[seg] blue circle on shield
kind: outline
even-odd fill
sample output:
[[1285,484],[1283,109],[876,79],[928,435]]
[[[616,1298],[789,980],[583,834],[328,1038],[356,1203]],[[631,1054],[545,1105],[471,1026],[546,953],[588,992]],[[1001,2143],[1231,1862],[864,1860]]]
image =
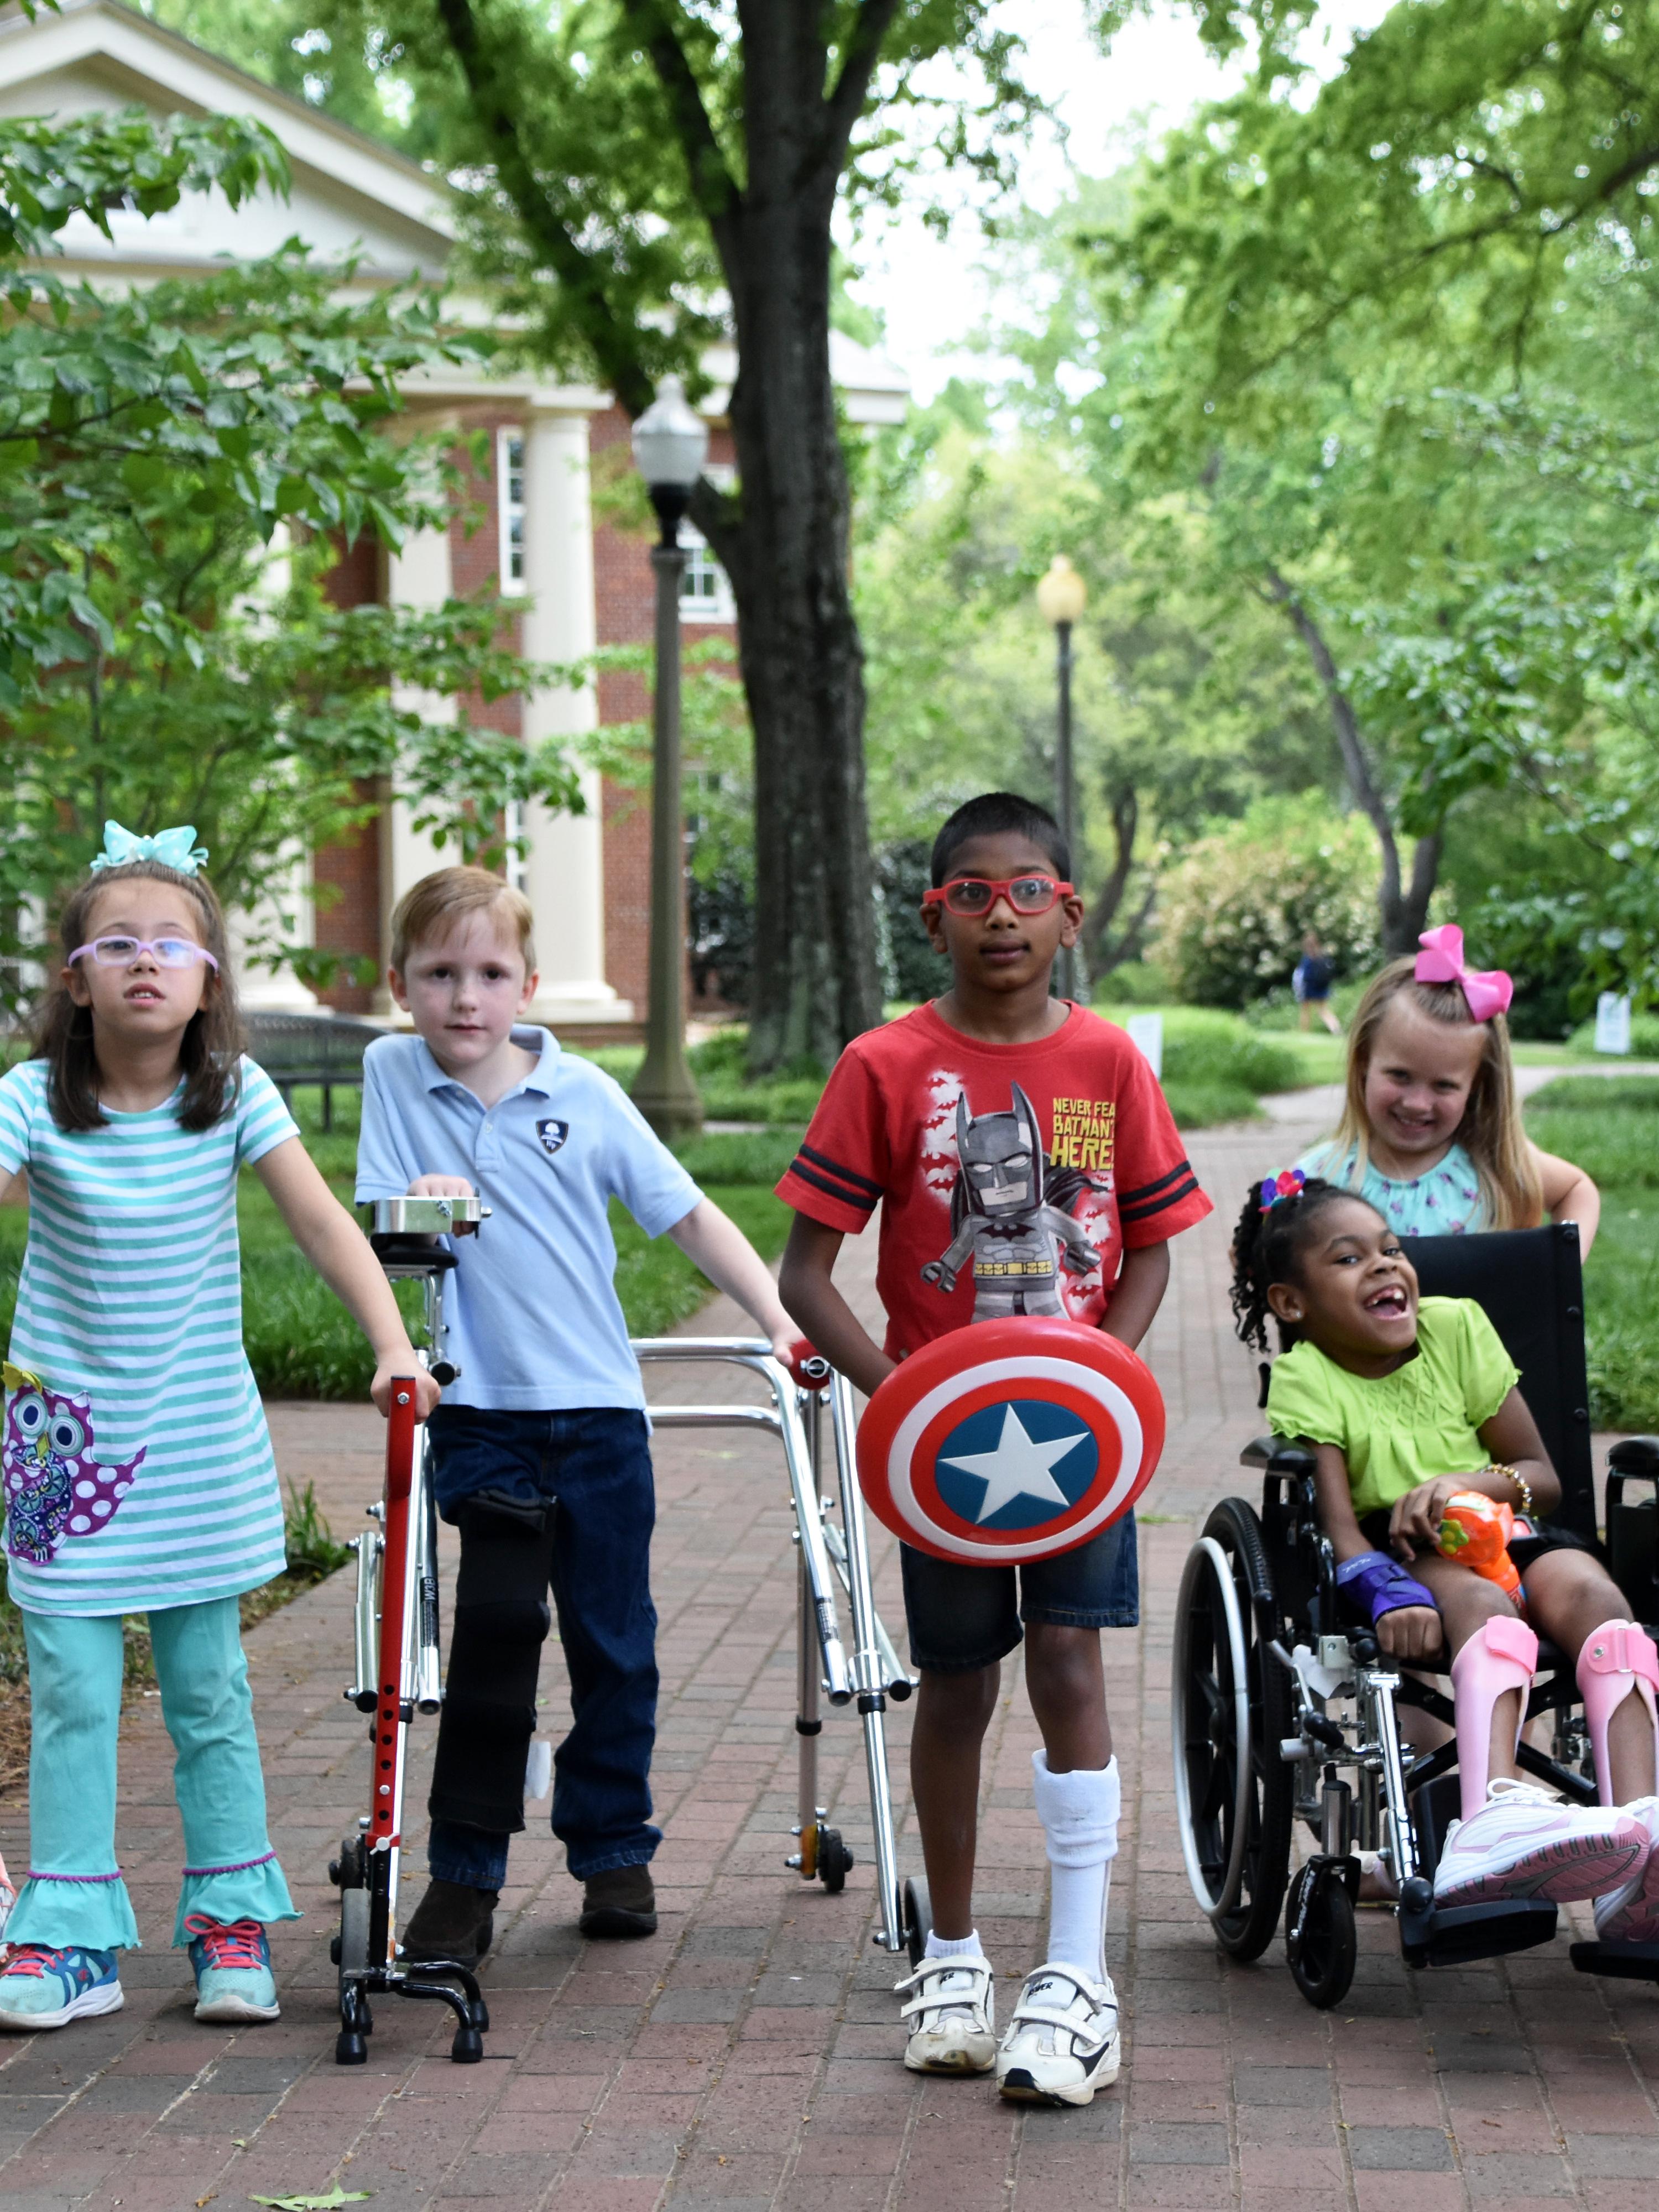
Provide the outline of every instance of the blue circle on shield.
[[1093,1482],[1101,1462],[1097,1442],[1088,1426],[1072,1407],[1047,1400],[1020,1398],[984,1406],[951,1431],[938,1450],[933,1474],[940,1501],[963,1521],[988,1529],[1018,1531],[1040,1528],[1073,1509]]

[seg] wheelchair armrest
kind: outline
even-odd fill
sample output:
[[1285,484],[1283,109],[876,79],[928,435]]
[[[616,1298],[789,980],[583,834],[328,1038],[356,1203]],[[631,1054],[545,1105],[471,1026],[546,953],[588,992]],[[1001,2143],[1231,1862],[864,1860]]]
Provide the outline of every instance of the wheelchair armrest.
[[1608,1457],[1609,1467],[1614,1476],[1628,1476],[1659,1482],[1659,1437],[1637,1436],[1623,1439],[1611,1448]]
[[1304,1441],[1270,1436],[1255,1438],[1241,1452],[1240,1463],[1273,1474],[1294,1476],[1312,1475],[1316,1468],[1315,1446]]

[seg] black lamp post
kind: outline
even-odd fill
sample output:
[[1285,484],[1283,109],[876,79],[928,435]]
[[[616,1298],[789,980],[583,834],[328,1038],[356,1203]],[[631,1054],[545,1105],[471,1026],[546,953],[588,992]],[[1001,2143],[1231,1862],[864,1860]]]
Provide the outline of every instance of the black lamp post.
[[[1058,695],[1055,762],[1055,814],[1071,859],[1074,881],[1079,861],[1075,842],[1071,680],[1073,660],[1071,641],[1073,625],[1081,618],[1086,606],[1086,585],[1066,556],[1057,554],[1036,586],[1039,610],[1055,631]],[[1076,998],[1079,958],[1074,949],[1062,949],[1056,963],[1056,980],[1061,997]]]
[[633,453],[661,525],[661,538],[650,554],[656,581],[650,928],[646,1054],[632,1090],[633,1100],[659,1137],[668,1142],[701,1129],[703,1110],[684,1046],[684,985],[686,948],[684,830],[681,799],[681,662],[679,599],[687,556],[678,532],[707,455],[708,428],[689,404],[679,377],[663,378],[655,400],[633,426]]

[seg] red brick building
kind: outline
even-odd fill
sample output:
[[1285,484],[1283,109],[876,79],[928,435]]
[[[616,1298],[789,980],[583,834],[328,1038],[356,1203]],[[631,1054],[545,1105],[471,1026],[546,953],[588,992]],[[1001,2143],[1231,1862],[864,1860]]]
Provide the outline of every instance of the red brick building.
[[[152,221],[116,212],[112,247],[88,222],[64,231],[67,272],[107,283],[205,273],[217,256],[264,254],[297,232],[320,258],[356,258],[356,289],[445,273],[455,233],[445,185],[396,152],[270,88],[114,0],[64,0],[58,11],[0,18],[0,116],[73,114],[138,103],[158,113],[252,113],[283,141],[294,175],[289,199],[263,195],[233,212],[218,196],[198,196]],[[362,541],[333,575],[340,601],[434,605],[500,581],[527,658],[563,665],[586,661],[599,646],[648,642],[653,627],[650,534],[595,515],[592,485],[627,466],[628,421],[604,392],[526,374],[453,374],[411,380],[404,397],[416,424],[484,436],[484,464],[447,529],[420,533],[392,556]],[[512,870],[534,907],[542,985],[533,1015],[567,1033],[625,1036],[645,1008],[649,796],[604,781],[590,764],[582,770],[586,812],[556,816],[531,809],[526,857]],[[384,963],[387,918],[398,896],[445,857],[413,828],[395,792],[382,792],[378,817],[349,842],[295,859],[296,887],[319,947]],[[596,726],[643,718],[650,707],[645,678],[611,672],[580,690],[562,684],[473,710],[526,740],[568,737],[575,757]],[[836,370],[850,420],[877,424],[902,419],[907,394],[902,374],[863,349],[837,339]],[[681,609],[688,626],[732,635],[726,581],[698,540],[688,565]],[[722,410],[736,362],[728,348],[710,354],[710,471],[732,465]],[[252,1006],[314,1006],[316,998],[291,975],[264,982],[250,975],[245,996]],[[338,1010],[390,1015],[383,981],[324,994]],[[486,303],[457,296],[457,314],[481,320]]]

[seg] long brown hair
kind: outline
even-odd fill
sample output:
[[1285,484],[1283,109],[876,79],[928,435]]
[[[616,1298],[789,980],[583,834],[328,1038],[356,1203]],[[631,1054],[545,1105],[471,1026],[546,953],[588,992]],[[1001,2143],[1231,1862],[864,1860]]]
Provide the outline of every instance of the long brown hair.
[[1339,1148],[1353,1148],[1355,1158],[1349,1181],[1356,1191],[1363,1183],[1370,1155],[1370,1130],[1363,1097],[1376,1032],[1390,1002],[1403,994],[1425,1017],[1449,1027],[1477,1027],[1483,1032],[1483,1052],[1455,1140],[1463,1146],[1475,1169],[1489,1225],[1494,1229],[1534,1227],[1542,1218],[1542,1189],[1516,1105],[1508,1028],[1504,1014],[1476,1024],[1460,984],[1419,982],[1412,956],[1390,963],[1370,984],[1355,1012],[1350,1031],[1345,1106],[1334,1141]]
[[[234,1103],[240,1090],[240,1059],[244,1045],[224,915],[216,894],[207,881],[147,859],[93,872],[70,896],[60,916],[59,931],[65,969],[69,954],[86,942],[90,915],[100,896],[112,885],[132,880],[151,880],[186,892],[196,902],[202,923],[200,941],[219,963],[217,972],[208,970],[203,1004],[190,1021],[180,1041],[179,1060],[185,1083],[177,1116],[180,1127],[199,1133],[215,1125]],[[91,1010],[76,1003],[61,973],[54,979],[38,1019],[34,1054],[48,1062],[48,1102],[55,1123],[67,1132],[91,1131],[108,1125],[98,1101],[96,1062]]]

